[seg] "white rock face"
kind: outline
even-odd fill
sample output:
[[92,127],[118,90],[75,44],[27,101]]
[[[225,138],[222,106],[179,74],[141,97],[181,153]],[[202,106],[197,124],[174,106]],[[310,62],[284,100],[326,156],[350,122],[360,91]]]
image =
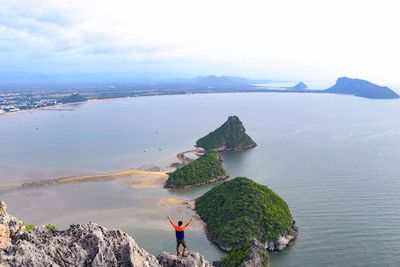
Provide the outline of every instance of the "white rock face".
[[212,267],[212,264],[207,261],[204,257],[197,252],[189,252],[187,257],[180,257],[164,252],[162,252],[157,258],[159,262],[162,267]]
[[37,267],[48,266],[76,266],[81,267],[93,266],[97,267],[104,266],[137,267],[206,267],[212,266],[206,259],[197,252],[190,252],[188,257],[178,257],[165,252],[161,253],[157,258],[138,246],[130,236],[120,230],[110,230],[93,223],[71,225],[69,229],[58,231],[52,231],[43,226],[36,227],[27,233],[24,231],[25,227],[21,221],[6,213],[6,204],[0,201],[0,267],[23,266]]
[[51,231],[42,226],[36,227],[28,233],[24,233],[24,228],[22,222],[7,214],[4,202],[0,202],[0,222],[2,234],[5,233],[1,238],[3,246],[0,249],[0,266],[30,266],[34,267],[45,266],[121,266],[144,267],[160,267],[156,257],[150,254],[138,246],[131,237],[119,230],[108,230],[94,223],[71,225],[69,229],[61,231]]
[[23,222],[8,214],[7,212],[7,208],[6,204],[2,201],[0,201],[0,249],[8,247],[11,245],[12,238],[18,235],[23,233],[25,228]]
[[284,234],[280,235],[279,239],[275,241],[267,241],[265,244],[265,248],[270,251],[274,251],[275,250],[280,251],[284,249],[287,246],[294,240],[295,240],[298,234],[298,229],[296,225],[295,227],[295,223],[294,220],[291,226],[292,229],[292,233],[290,234]]

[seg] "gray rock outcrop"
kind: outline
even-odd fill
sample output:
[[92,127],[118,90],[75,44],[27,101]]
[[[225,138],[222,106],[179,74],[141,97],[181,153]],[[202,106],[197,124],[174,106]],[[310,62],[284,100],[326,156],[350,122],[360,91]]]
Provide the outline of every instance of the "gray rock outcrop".
[[12,216],[7,213],[7,207],[5,203],[6,202],[0,201],[0,249],[10,246],[13,238],[18,235],[24,233],[25,226],[24,226],[23,222]]
[[270,266],[268,253],[263,246],[258,240],[254,239],[250,240],[251,244],[249,251],[249,255],[248,259],[241,263],[239,267],[248,267],[263,266],[268,267]]
[[102,266],[143,267],[213,267],[202,255],[197,252],[189,252],[188,257],[178,257],[165,252],[161,253],[157,258],[138,246],[134,240],[128,235],[120,230],[110,230],[93,223],[71,225],[69,229],[65,230],[51,230],[43,226],[35,227],[26,233],[24,223],[6,212],[6,204],[0,201],[0,267],[21,266],[41,267],[46,266]]
[[207,261],[204,257],[197,252],[192,252],[191,250],[186,257],[179,257],[175,255],[172,255],[166,252],[162,252],[157,258],[159,262],[162,267],[212,267],[212,264]]
[[270,251],[280,251],[287,247],[287,246],[295,240],[298,234],[298,228],[295,224],[295,221],[293,221],[291,225],[292,231],[289,235],[289,233],[285,233],[281,234],[277,240],[273,241],[267,241],[265,244],[265,248]]
[[145,267],[159,267],[158,261],[155,257],[139,247],[131,237],[119,230],[109,230],[93,223],[83,224],[72,225],[69,229],[61,231],[51,231],[42,226],[36,227],[28,233],[24,233],[16,236],[12,239],[12,245],[0,250],[0,266],[90,266],[122,266]]
[[251,240],[243,240],[237,243],[225,257],[220,261],[213,262],[215,267],[270,267],[269,253],[265,248],[263,244],[253,237]]

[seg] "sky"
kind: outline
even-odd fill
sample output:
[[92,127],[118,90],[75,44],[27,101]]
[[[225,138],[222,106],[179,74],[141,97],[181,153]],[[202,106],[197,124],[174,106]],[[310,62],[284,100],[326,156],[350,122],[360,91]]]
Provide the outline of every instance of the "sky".
[[400,78],[399,72],[400,52],[399,16],[400,2],[393,0],[362,1],[352,0],[248,0],[244,1],[228,0],[112,0],[0,0],[0,71],[57,72],[107,72],[166,73],[188,75],[204,75],[211,74],[287,80],[333,80],[341,76],[363,78],[384,84],[396,83]]

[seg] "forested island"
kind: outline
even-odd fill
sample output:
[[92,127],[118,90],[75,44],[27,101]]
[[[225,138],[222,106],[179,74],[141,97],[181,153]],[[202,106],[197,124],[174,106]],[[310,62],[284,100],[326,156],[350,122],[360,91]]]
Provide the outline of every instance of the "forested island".
[[201,147],[207,150],[211,149],[215,149],[218,151],[243,151],[247,149],[255,147],[256,143],[252,139],[251,137],[246,134],[245,129],[240,119],[236,116],[230,116],[226,122],[221,126],[212,132],[196,141],[196,147]]
[[181,189],[194,187],[224,180],[229,177],[227,173],[223,167],[218,154],[216,150],[208,150],[205,154],[201,156],[197,159],[169,174],[169,177],[165,184],[165,188],[177,189]]
[[196,210],[201,218],[206,224],[207,231],[210,239],[222,249],[228,251],[240,241],[254,238],[260,241],[270,250],[281,250],[287,246],[297,235],[297,228],[294,223],[291,213],[288,206],[284,200],[266,186],[258,184],[246,177],[237,177],[215,187],[196,200]]

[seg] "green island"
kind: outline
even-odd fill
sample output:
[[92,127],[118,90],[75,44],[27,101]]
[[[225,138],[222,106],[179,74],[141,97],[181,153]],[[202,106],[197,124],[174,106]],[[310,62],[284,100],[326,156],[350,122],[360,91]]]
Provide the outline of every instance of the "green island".
[[227,255],[222,259],[220,266],[223,267],[228,267],[249,266],[270,267],[269,253],[263,246],[260,242],[254,239],[250,240],[251,239],[246,239],[235,247],[231,249]]
[[[196,210],[200,217],[206,224],[207,231],[210,239],[222,249],[228,251],[239,241],[254,238],[267,245],[269,250],[281,250],[292,240],[297,236],[297,227],[294,226],[294,222],[287,203],[275,193],[267,187],[259,184],[245,177],[237,177],[215,187],[196,200]],[[280,240],[287,240],[282,245]]]
[[193,187],[211,183],[216,182],[227,179],[229,177],[227,173],[223,167],[218,154],[215,150],[208,150],[205,154],[201,156],[197,159],[169,174],[169,177],[165,185],[166,188],[181,189]]
[[226,122],[221,126],[212,132],[196,141],[196,147],[201,147],[207,150],[211,149],[215,149],[219,151],[242,151],[256,146],[256,144],[251,137],[246,134],[245,129],[240,119],[236,116],[230,116]]

